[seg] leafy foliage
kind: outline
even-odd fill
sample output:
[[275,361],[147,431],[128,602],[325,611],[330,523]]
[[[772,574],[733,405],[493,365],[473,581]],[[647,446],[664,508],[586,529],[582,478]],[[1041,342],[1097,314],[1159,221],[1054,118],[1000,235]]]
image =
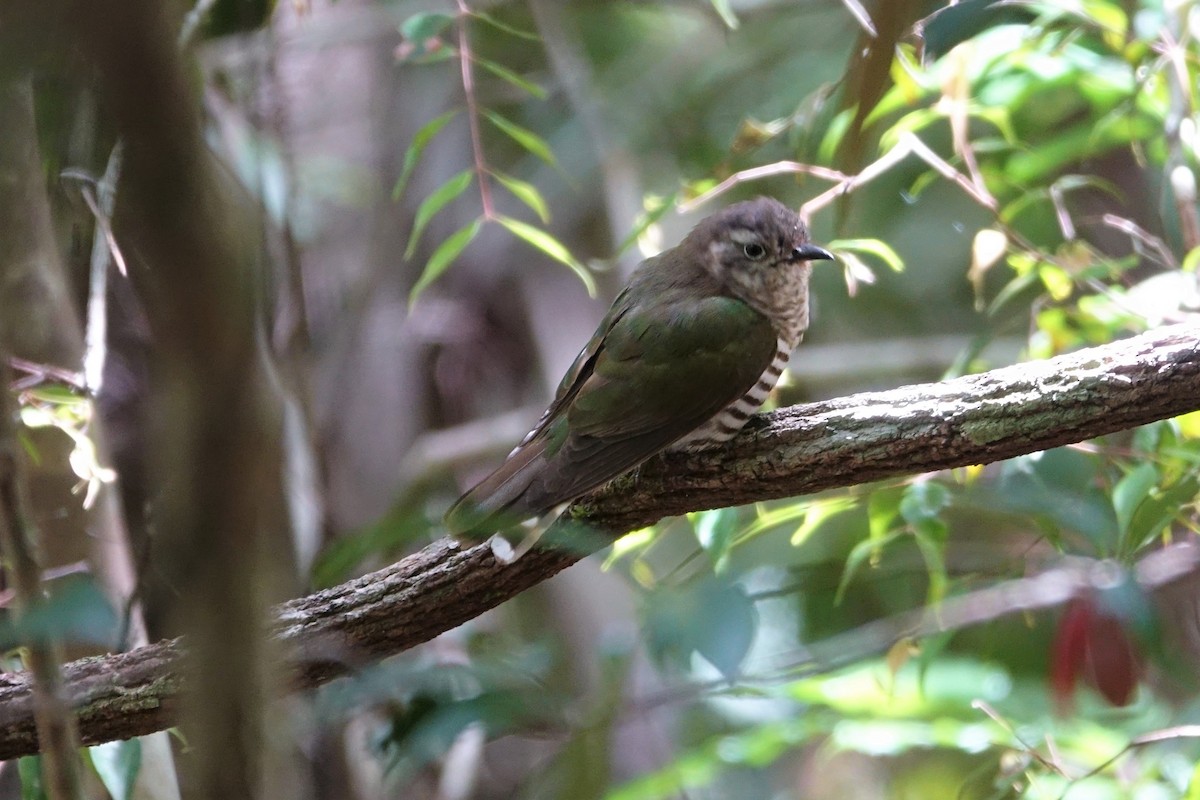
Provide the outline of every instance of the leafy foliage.
[[[1129,778],[1155,796],[1184,797],[1197,786],[1190,770],[1173,764],[1171,753],[1199,753],[1182,732],[1162,736],[1177,746],[1161,749],[1139,738],[1173,718],[1170,699],[1145,686],[1133,694],[1142,658],[1154,658],[1156,632],[1149,600],[1126,579],[1122,604],[1055,629],[1053,612],[1014,625],[1008,604],[990,607],[979,627],[908,636],[910,613],[952,603],[1059,558],[1112,559],[1125,570],[1149,549],[1199,530],[1200,440],[1195,424],[1179,419],[1082,446],[1050,451],[997,464],[788,502],[706,512],[630,535],[616,546],[606,565],[639,587],[644,647],[662,672],[695,687],[679,736],[692,742],[664,767],[608,790],[608,798],[667,798],[706,787],[720,797],[743,792],[741,777],[819,742],[827,759],[854,752],[886,762],[894,796],[1018,798],[1116,796]],[[1190,312],[1152,288],[1165,276],[1187,274],[1197,262],[1193,200],[1163,175],[1195,166],[1194,46],[1174,35],[1179,17],[1155,4],[971,1],[918,20],[895,52],[888,89],[869,110],[826,88],[792,102],[801,111],[763,122],[746,114],[729,149],[673,194],[695,203],[743,184],[787,174],[810,175],[836,184],[804,207],[817,216],[845,191],[867,195],[866,183],[889,180],[913,203],[945,187],[978,211],[960,276],[973,290],[982,340],[1018,326],[1028,332],[1026,353],[1035,358],[1105,341]],[[843,264],[851,291],[877,281],[870,260],[897,272],[912,264],[902,248],[851,213],[848,236],[829,242]],[[1066,684],[1050,678],[1051,653],[1071,636],[1067,669],[1080,669],[1089,649],[1128,638],[1132,658],[1089,680],[1103,697],[1068,683],[1077,700],[1072,716],[1055,717]],[[837,160],[856,114],[875,159],[855,176],[839,173]],[[483,116],[537,159],[552,161],[542,136],[485,110]],[[628,239],[631,243],[658,223],[671,203],[648,199],[646,213]],[[492,174],[545,220],[539,194]],[[497,216],[511,232],[531,242],[537,229]],[[726,3],[712,5],[731,29],[746,30]],[[1161,187],[1164,200],[1152,209],[1138,202],[1149,186]],[[547,240],[538,249],[571,266],[569,252]],[[980,368],[978,341],[953,369]],[[928,764],[938,777],[923,776],[912,764]],[[1107,709],[1104,697],[1129,708]]]
[[[638,632],[582,644],[546,628],[554,598],[528,598],[424,651],[361,672],[321,692],[314,702],[316,724],[330,728],[367,718],[368,749],[399,793],[472,738],[535,741],[541,749],[524,767],[513,795],[634,798],[782,796],[784,784],[807,798],[846,796],[841,779],[862,795],[973,798],[1199,798],[1195,654],[1174,651],[1170,614],[1133,579],[1136,562],[1151,550],[1200,533],[1200,412],[1100,440],[982,466],[742,508],[706,511],[630,534],[612,547],[604,569],[633,593]],[[962,352],[923,377],[985,369],[997,359],[989,345],[1017,337],[1024,357],[1039,358],[1196,315],[1200,244],[1194,173],[1200,159],[1196,4],[1097,0],[971,0],[947,4],[876,3],[896,32],[875,24],[861,4],[710,3],[577,4],[579,76],[525,68],[555,27],[517,1],[480,11],[463,2],[410,16],[400,24],[399,68],[424,70],[453,89],[453,109],[436,108],[404,145],[392,199],[412,199],[414,217],[404,248],[410,307],[472,254],[485,232],[519,240],[599,293],[591,268],[551,228],[558,208],[544,178],[587,188],[575,173],[577,120],[554,127],[568,77],[584,81],[586,100],[606,109],[611,164],[631,163],[645,197],[621,247],[655,248],[674,212],[753,191],[800,199],[815,236],[839,256],[854,305],[819,272],[813,347],[848,342],[883,350],[893,336],[918,351],[922,333],[954,334]],[[0,639],[10,649],[45,638],[114,646],[123,623],[91,579],[63,579],[18,626],[4,619]],[[435,530],[444,474],[413,490],[388,517],[330,546],[310,577],[323,586],[411,542],[411,530]],[[24,428],[68,437],[85,504],[113,477],[88,436],[93,405],[74,390],[37,382],[18,391]],[[91,764],[113,798],[129,797],[142,753],[135,743],[92,748]],[[617,741],[636,720],[666,708],[653,725],[657,749],[630,771],[616,768]],[[887,54],[886,85],[856,95],[852,75],[874,51]],[[430,162],[430,145],[465,127],[471,150],[452,164]],[[799,370],[779,387],[779,403],[829,391]],[[1042,602],[1022,579],[1061,570],[1060,598]],[[43,797],[38,759],[20,760],[23,797]],[[1076,589],[1069,576],[1103,569],[1111,579],[1102,591]],[[879,354],[869,385],[889,379],[887,356]],[[966,605],[975,610],[970,625],[945,621]],[[412,187],[428,175],[432,188],[416,201]]]

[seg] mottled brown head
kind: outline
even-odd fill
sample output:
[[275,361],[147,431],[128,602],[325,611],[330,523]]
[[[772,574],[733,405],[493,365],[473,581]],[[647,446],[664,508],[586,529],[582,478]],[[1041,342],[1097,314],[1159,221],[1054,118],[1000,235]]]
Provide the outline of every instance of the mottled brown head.
[[807,230],[795,212],[773,198],[761,197],[735,204],[703,220],[686,238],[683,245],[726,290],[768,317],[788,346],[795,346],[808,323],[807,290],[811,260],[832,260],[833,255],[809,241]]

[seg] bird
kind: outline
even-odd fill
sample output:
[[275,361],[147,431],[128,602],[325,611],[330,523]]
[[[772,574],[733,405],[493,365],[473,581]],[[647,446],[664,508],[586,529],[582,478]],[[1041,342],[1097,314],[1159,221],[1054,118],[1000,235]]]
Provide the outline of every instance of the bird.
[[809,325],[808,292],[812,261],[835,259],[829,251],[810,242],[806,226],[794,211],[774,198],[760,197],[729,206],[701,220],[678,245],[640,263],[562,379],[547,410],[499,467],[458,499],[444,515],[445,528],[458,540],[481,541],[502,528],[544,514],[604,484],[666,450],[695,450],[718,445],[734,437],[768,397]]

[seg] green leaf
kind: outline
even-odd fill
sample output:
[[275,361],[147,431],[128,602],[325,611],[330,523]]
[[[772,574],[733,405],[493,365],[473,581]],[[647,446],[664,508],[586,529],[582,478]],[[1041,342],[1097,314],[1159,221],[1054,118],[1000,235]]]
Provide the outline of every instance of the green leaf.
[[18,761],[18,774],[20,781],[20,792],[21,800],[46,800],[46,796],[42,786],[41,765],[40,756],[22,756]]
[[574,271],[584,284],[590,297],[596,297],[596,286],[594,280],[585,266],[572,256],[567,248],[547,232],[515,219],[504,216],[497,216],[496,220],[513,234],[530,244],[548,256],[566,265]]
[[548,144],[539,136],[531,131],[512,122],[503,116],[489,110],[482,110],[483,115],[494,125],[528,151],[551,166],[556,166],[556,160]]
[[866,238],[864,239],[849,239],[835,240],[827,245],[831,251],[846,250],[856,252],[861,252],[876,256],[895,272],[904,272],[904,262],[892,247],[881,240]]
[[539,99],[545,99],[547,95],[546,91],[539,85],[523,77],[496,62],[476,57],[474,62],[499,78]]
[[909,486],[900,502],[899,510],[906,522],[915,526],[926,521],[938,519],[942,510],[948,506],[951,498],[949,490],[941,484],[933,481],[922,481]]
[[452,177],[433,192],[421,203],[416,212],[412,231],[404,255],[404,259],[410,259],[415,251],[424,230],[431,219],[445,206],[464,192],[473,182],[474,173],[473,169],[467,169]]
[[1119,533],[1125,534],[1138,508],[1158,483],[1158,472],[1152,464],[1143,463],[1132,470],[1117,483],[1113,490],[1112,502],[1117,519]]
[[714,9],[728,28],[732,30],[738,29],[739,25],[739,21],[732,9],[729,0],[710,0]]
[[714,572],[720,573],[728,562],[728,557],[738,531],[738,514],[735,508],[720,508],[688,515],[693,527],[696,538],[707,554],[713,564]]
[[665,197],[647,196],[644,200],[645,211],[638,218],[630,232],[617,248],[617,253],[622,253],[629,247],[635,243],[649,227],[657,222],[674,206],[678,193],[677,191]]
[[415,134],[412,142],[405,153],[401,174],[393,188],[392,197],[394,201],[399,199],[424,149],[438,132],[458,113],[458,109],[453,109],[429,121]]
[[650,593],[645,597],[644,614],[645,641],[650,652],[659,663],[673,663],[686,668],[693,652],[700,654],[730,680],[734,679],[753,641],[758,621],[757,609],[742,587],[718,576],[709,576],[681,587],[661,588]]
[[454,17],[443,13],[418,13],[408,18],[400,25],[399,30],[405,39],[418,43],[439,35],[454,22]]
[[119,634],[120,620],[115,610],[90,576],[72,575],[54,583],[50,592],[31,606],[19,618],[7,617],[0,621],[0,649],[5,650],[18,646],[51,641],[75,642],[113,647]]
[[1130,522],[1124,538],[1124,553],[1132,555],[1178,519],[1186,523],[1186,510],[1197,500],[1197,493],[1200,489],[1200,479],[1193,475],[1184,478],[1177,484],[1160,492],[1152,492],[1147,499],[1138,506]]
[[907,488],[903,486],[894,486],[873,491],[868,498],[867,510],[869,523],[869,534],[871,538],[877,540],[882,538],[892,531],[894,522],[900,511],[900,504]]
[[540,41],[539,37],[536,33],[520,29],[501,21],[494,17],[481,11],[476,10],[472,10],[471,15],[487,23],[501,31],[517,37],[531,41]]
[[536,213],[543,224],[549,222],[549,209],[542,195],[532,184],[508,175],[495,171],[491,173],[506,189],[523,202]]
[[850,582],[867,560],[875,557],[889,544],[907,532],[898,530],[879,538],[870,538],[859,542],[851,551],[847,558],[835,595],[835,605],[841,603]]
[[88,748],[92,764],[105,787],[114,800],[130,800],[133,796],[135,782],[141,766],[141,741],[136,739],[108,742]]
[[1196,273],[1200,264],[1200,247],[1196,247],[1191,249],[1184,258],[1181,267],[1182,271],[1190,273]]
[[945,526],[939,522],[931,520],[926,523],[915,527],[914,537],[925,563],[929,582],[926,602],[931,605],[939,603],[945,596],[948,585],[948,574],[944,558]]
[[414,303],[422,291],[440,276],[446,269],[462,252],[478,234],[482,226],[482,220],[477,219],[452,235],[440,245],[431,256],[417,282],[410,293],[410,305]]

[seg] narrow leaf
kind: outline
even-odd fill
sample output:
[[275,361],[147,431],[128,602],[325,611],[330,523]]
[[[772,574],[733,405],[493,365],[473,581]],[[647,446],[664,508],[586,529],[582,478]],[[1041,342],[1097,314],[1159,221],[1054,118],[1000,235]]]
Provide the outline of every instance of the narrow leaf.
[[914,526],[914,539],[926,565],[928,584],[926,601],[928,605],[935,605],[944,599],[949,581],[944,556],[945,529],[941,525],[930,520],[928,525]]
[[541,41],[536,33],[520,29],[501,21],[490,15],[477,10],[472,10],[471,15],[491,25],[501,31],[517,37],[531,41]]
[[594,297],[596,293],[595,282],[586,267],[571,255],[568,249],[559,241],[547,232],[515,219],[504,216],[496,216],[497,221],[511,232],[548,256],[566,265],[581,278],[590,296]]
[[1123,534],[1127,532],[1131,521],[1138,508],[1147,498],[1158,483],[1158,472],[1152,464],[1143,463],[1132,470],[1119,481],[1113,489],[1112,502],[1118,522],[1118,529]]
[[531,153],[551,166],[556,165],[556,160],[548,144],[540,137],[531,131],[512,122],[506,118],[492,111],[484,110],[483,115],[503,132]]
[[446,269],[462,252],[478,234],[482,226],[482,221],[477,219],[448,238],[434,252],[427,263],[422,274],[410,293],[410,305],[414,303],[422,291],[440,276]]
[[508,175],[498,172],[491,173],[506,189],[523,202],[536,213],[543,224],[549,222],[549,209],[542,195],[532,184]]
[[902,272],[904,268],[904,262],[894,249],[884,242],[877,239],[844,239],[830,242],[828,246],[830,250],[847,250],[866,253],[877,257],[895,272]]
[[896,530],[880,538],[872,538],[861,541],[853,547],[848,556],[835,593],[834,605],[840,605],[844,597],[850,583],[864,564],[875,557],[889,544],[904,535],[904,531]]
[[452,16],[442,13],[418,13],[408,18],[401,24],[399,29],[404,38],[414,42],[422,42],[427,39],[437,36],[452,24],[454,20]]
[[129,800],[133,797],[135,784],[141,765],[141,741],[135,738],[130,740],[108,742],[88,748],[92,764],[105,787],[114,800]]
[[617,248],[617,253],[622,253],[637,241],[650,227],[656,223],[674,206],[678,191],[665,197],[660,197],[647,198],[645,202],[645,211],[637,219],[633,228]]
[[475,58],[474,62],[499,78],[539,99],[545,99],[547,95],[546,90],[539,85],[519,75],[498,63],[483,58]]
[[472,169],[467,169],[454,176],[444,183],[424,200],[418,208],[415,216],[413,228],[404,255],[405,260],[411,258],[416,249],[423,231],[431,219],[446,205],[465,191],[473,181],[474,173]]
[[689,516],[695,536],[711,560],[716,573],[722,572],[727,563],[739,527],[737,510],[733,508],[721,508],[696,513]]
[[899,504],[900,513],[908,524],[916,525],[925,521],[938,519],[942,511],[949,505],[951,498],[949,490],[941,484],[931,481],[922,481],[908,486]]
[[394,201],[399,199],[424,149],[437,133],[458,113],[458,109],[453,109],[429,121],[415,134],[412,142],[405,153],[401,174],[394,187],[392,195]]
[[732,9],[729,0],[710,0],[714,9],[729,29],[736,30],[739,26],[739,21]]

